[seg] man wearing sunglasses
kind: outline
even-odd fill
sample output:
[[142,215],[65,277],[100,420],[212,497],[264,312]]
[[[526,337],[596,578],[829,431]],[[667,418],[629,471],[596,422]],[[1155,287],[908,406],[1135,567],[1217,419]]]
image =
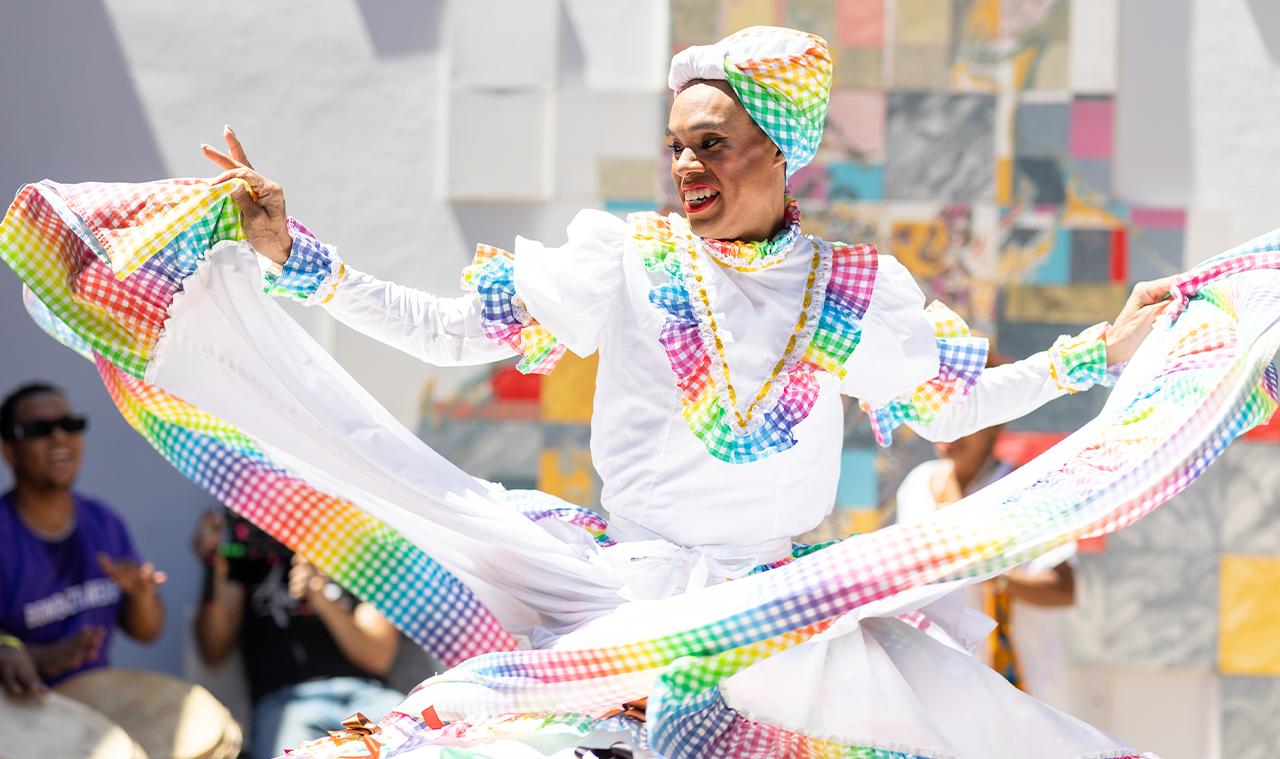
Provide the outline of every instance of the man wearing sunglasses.
[[104,504],[71,491],[82,456],[85,417],[75,415],[63,392],[49,385],[33,384],[18,388],[0,403],[0,446],[13,475],[14,489],[0,497],[0,686],[15,694],[44,691],[52,684],[87,669],[107,665],[107,649],[113,628],[118,624],[129,636],[144,642],[154,639],[162,631],[165,609],[156,591],[166,578],[150,564],[141,564],[122,520]]

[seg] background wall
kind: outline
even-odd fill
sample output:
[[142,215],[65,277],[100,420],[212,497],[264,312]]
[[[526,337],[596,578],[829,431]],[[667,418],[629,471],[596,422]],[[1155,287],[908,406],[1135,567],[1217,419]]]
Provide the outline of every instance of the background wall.
[[[169,3],[161,0],[46,0],[0,5],[0,186],[12,191],[36,179],[130,181],[214,173],[197,148],[232,123],[257,167],[287,188],[290,210],[359,270],[445,295],[459,293],[457,277],[478,241],[508,246],[517,233],[557,245],[577,209],[643,210],[673,202],[660,150],[668,55],[755,23],[782,23],[822,34],[834,48],[836,79],[824,145],[815,164],[792,180],[810,232],[851,242],[873,241],[908,264],[926,289],[959,310],[1014,358],[1042,349],[1057,335],[1115,315],[1131,282],[1176,271],[1280,224],[1280,0],[290,0]],[[1280,756],[1280,530],[1280,487],[1273,486],[1274,431],[1235,445],[1201,482],[1148,519],[1086,550],[1071,634],[1077,715],[1166,758]],[[285,306],[394,415],[477,474],[597,505],[599,484],[586,453],[594,363],[570,359],[545,380],[497,369],[432,369],[344,328],[319,311]],[[17,279],[3,268],[0,284],[0,390],[37,377],[61,383],[92,419],[80,487],[113,503],[129,522],[144,554],[170,573],[170,619],[162,640],[146,649],[118,639],[116,662],[181,673],[187,608],[197,594],[198,572],[185,541],[208,497],[177,475],[122,422],[89,364],[44,337],[21,312]],[[865,420],[851,412],[837,511],[818,531],[826,535],[873,528],[889,515],[898,479],[931,451],[905,434],[887,453],[871,449]],[[1016,425],[1007,450],[1026,455],[1064,435],[1105,400],[1095,390],[1048,407]]]

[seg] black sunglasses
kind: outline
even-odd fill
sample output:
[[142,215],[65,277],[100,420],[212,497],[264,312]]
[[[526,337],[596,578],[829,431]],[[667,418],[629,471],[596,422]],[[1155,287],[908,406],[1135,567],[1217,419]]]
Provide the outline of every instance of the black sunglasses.
[[51,436],[57,428],[69,433],[79,433],[85,430],[87,426],[87,421],[86,417],[64,416],[58,419],[44,420],[38,420],[16,425],[13,431],[12,440],[31,439]]

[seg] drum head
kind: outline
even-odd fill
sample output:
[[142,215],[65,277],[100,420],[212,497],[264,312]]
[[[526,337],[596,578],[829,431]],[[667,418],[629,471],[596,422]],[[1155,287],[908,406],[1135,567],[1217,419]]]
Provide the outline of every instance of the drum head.
[[147,754],[121,727],[97,711],[79,702],[56,693],[40,696],[14,697],[5,692],[0,698],[0,723],[5,725],[0,743],[0,759],[147,759]]
[[[117,723],[145,750],[150,759],[217,759],[234,755],[239,748],[239,728],[226,708],[201,686],[163,674],[138,670],[104,668],[93,670],[60,683],[55,690],[98,710]],[[228,742],[234,743],[234,750],[229,750]]]

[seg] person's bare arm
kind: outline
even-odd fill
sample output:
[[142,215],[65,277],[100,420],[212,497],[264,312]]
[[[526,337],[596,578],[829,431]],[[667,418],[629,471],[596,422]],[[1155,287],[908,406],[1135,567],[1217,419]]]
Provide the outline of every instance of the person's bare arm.
[[212,508],[205,511],[192,538],[192,551],[206,566],[206,571],[210,573],[211,590],[210,597],[202,599],[195,621],[197,646],[202,659],[207,665],[215,666],[224,661],[236,642],[243,619],[245,592],[244,585],[229,579],[229,561],[217,552],[225,522],[223,514]]
[[307,601],[333,637],[344,656],[354,665],[375,676],[384,675],[390,668],[397,654],[400,641],[399,631],[375,608],[367,603],[359,603],[350,611],[326,597],[324,590],[329,580],[322,572],[295,554],[294,567],[290,571],[290,594]]
[[1010,595],[1031,604],[1041,606],[1069,606],[1075,602],[1075,585],[1074,572],[1069,564],[1064,562],[1050,570],[1032,573],[1017,567],[1004,576]]
[[214,574],[212,598],[202,603],[196,616],[195,629],[198,647],[202,660],[210,666],[215,666],[224,661],[234,647],[243,620],[245,589],[240,583],[227,579],[226,560],[220,556],[222,569],[215,565],[213,569]]

